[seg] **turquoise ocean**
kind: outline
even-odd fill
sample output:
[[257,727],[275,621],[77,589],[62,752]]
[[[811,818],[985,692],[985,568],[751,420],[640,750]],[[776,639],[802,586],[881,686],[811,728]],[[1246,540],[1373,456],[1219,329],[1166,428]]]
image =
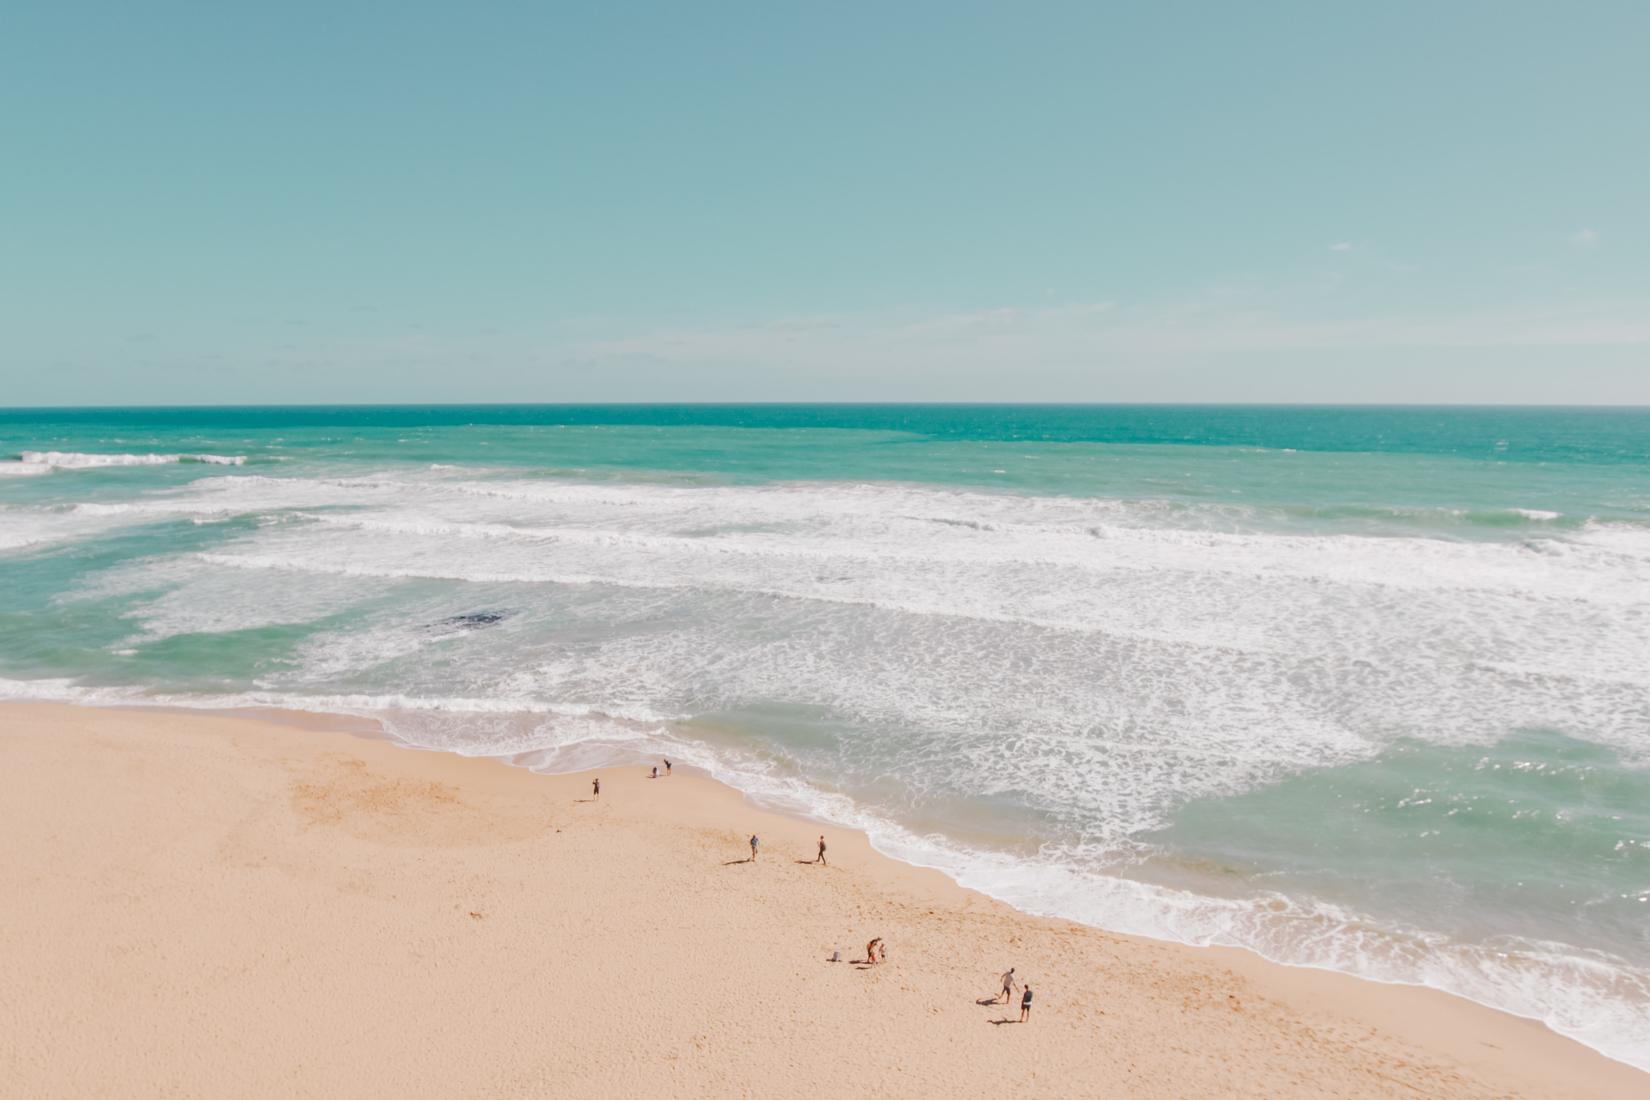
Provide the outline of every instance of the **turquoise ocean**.
[[769,805],[868,830],[879,848],[1032,911],[1185,942],[1243,945],[1278,960],[1433,986],[1545,1022],[1615,1057],[1650,1070],[1650,410],[1036,406],[509,406],[0,410],[0,698],[221,707],[276,706],[371,716],[401,742],[557,770],[675,760],[700,767]]

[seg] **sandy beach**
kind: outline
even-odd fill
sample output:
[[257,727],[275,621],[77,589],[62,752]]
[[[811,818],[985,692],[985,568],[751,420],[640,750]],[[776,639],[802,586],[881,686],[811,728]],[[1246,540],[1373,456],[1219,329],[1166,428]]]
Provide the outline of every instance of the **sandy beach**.
[[[0,892],[0,1095],[21,1097],[264,1096],[1028,1096],[1645,1097],[1650,1078],[1535,1024],[1440,993],[1273,965],[1247,953],[1153,942],[1023,914],[929,872],[876,855],[862,835],[828,829],[829,866],[813,865],[818,825],[753,809],[738,793],[694,774],[651,780],[643,769],[601,770],[601,798],[591,797],[591,774],[547,777],[499,763],[403,749],[338,721],[14,704],[0,706]],[[1020,1025],[1017,1005],[981,1005],[1009,965],[1036,990],[1031,1021]],[[857,965],[871,937],[887,942],[886,964]],[[762,837],[761,857],[748,862],[750,834]]]

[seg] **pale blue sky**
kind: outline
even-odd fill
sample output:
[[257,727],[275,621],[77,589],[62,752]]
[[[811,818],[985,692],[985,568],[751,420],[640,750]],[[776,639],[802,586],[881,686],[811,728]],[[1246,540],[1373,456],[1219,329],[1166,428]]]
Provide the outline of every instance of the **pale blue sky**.
[[10,4],[0,39],[0,404],[315,401],[611,400],[1650,401],[1650,3],[1152,4],[84,4]]

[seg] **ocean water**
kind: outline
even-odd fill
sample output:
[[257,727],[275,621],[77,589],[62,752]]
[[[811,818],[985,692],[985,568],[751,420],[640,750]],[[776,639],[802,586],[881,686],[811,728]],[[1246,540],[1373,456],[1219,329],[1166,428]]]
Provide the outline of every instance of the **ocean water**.
[[671,759],[697,765],[775,806],[867,829],[880,848],[1031,910],[1185,942],[1247,945],[1274,959],[1441,987],[1547,1023],[1615,1057],[1650,1070],[1650,410],[856,406],[526,407],[0,410],[0,697],[212,706],[270,705],[371,715],[404,742],[557,770]]

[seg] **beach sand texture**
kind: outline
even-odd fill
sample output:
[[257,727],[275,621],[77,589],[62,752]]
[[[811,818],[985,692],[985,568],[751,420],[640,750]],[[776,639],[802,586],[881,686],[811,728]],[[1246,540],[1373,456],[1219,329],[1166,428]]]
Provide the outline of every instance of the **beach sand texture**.
[[[0,706],[0,892],[0,1094],[9,1097],[725,1096],[1490,1097],[1646,1097],[1650,1078],[1541,1027],[1437,992],[1272,965],[1244,952],[1157,943],[1022,914],[930,872],[877,856],[862,836],[829,829],[830,867],[812,865],[818,825],[755,810],[734,791],[692,774],[651,781],[642,768],[602,771],[602,798],[591,801],[589,775],[544,777],[496,763],[414,751],[342,731],[348,720],[284,722],[223,715],[12,704]],[[981,1006],[1011,964],[1037,991],[1031,1022],[1019,1025],[1017,1005]],[[888,963],[872,968],[826,961],[835,948],[853,961],[875,935],[888,943]],[[751,832],[764,839],[759,861],[745,862]]]

